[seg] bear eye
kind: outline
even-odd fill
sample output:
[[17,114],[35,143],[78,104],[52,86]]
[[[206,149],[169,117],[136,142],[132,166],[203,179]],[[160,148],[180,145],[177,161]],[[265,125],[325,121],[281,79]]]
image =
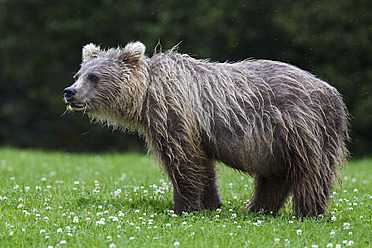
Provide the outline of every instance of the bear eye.
[[89,80],[96,83],[99,81],[99,77],[97,75],[93,74],[89,74],[88,77]]

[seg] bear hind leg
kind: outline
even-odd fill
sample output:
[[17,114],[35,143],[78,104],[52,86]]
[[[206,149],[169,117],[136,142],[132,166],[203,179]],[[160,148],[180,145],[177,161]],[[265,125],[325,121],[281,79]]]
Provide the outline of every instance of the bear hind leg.
[[297,186],[293,188],[293,204],[295,212],[297,217],[316,217],[325,213],[327,209],[328,205],[329,198],[333,184],[333,175],[329,176],[332,172],[327,174],[326,172],[321,172],[323,173],[318,175],[314,175],[303,176],[298,180],[294,180],[294,182]]

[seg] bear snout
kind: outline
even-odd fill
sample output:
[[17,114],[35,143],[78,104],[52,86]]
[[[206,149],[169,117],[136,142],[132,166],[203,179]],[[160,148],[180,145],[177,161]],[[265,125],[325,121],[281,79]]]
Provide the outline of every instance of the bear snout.
[[65,88],[64,91],[64,97],[67,102],[71,102],[75,95],[76,95],[77,91],[75,88],[69,87],[67,88]]

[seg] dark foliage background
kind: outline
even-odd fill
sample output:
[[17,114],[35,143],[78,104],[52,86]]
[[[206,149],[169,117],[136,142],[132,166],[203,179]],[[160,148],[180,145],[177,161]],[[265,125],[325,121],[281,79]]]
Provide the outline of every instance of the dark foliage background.
[[169,49],[180,43],[178,51],[200,58],[210,58],[214,61],[236,61],[248,58],[264,58],[291,63],[311,72],[335,86],[343,95],[351,116],[352,141],[349,146],[355,156],[372,155],[372,70],[371,66],[372,50],[372,0],[306,1],[291,0],[283,1],[211,0],[169,1],[129,0],[123,1],[105,0],[89,1],[61,0],[57,1],[23,0],[0,0],[0,146],[33,147],[51,149],[63,149],[71,151],[144,150],[144,144],[138,136],[122,134],[97,125],[90,125],[88,118],[69,114],[61,116],[65,109],[62,99],[62,90],[73,82],[72,76],[79,68],[82,46],[91,42],[107,47],[123,45],[130,41],[141,40],[147,47],[147,53],[150,57],[159,40],[163,49]]

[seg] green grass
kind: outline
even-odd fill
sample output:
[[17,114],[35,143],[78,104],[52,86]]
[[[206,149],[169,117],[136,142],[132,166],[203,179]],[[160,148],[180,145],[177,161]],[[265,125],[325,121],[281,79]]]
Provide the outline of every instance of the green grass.
[[220,210],[194,213],[179,217],[173,214],[172,192],[169,184],[162,170],[151,158],[138,154],[72,154],[1,148],[0,156],[0,247],[24,246],[24,247],[173,247],[336,247],[336,245],[358,247],[370,247],[371,243],[372,159],[351,161],[343,173],[342,189],[338,186],[334,190],[329,207],[329,213],[319,220],[307,219],[300,221],[292,217],[291,202],[287,203],[278,216],[257,215],[244,213],[245,202],[252,196],[253,179],[221,165],[219,171],[219,183],[224,205]]

